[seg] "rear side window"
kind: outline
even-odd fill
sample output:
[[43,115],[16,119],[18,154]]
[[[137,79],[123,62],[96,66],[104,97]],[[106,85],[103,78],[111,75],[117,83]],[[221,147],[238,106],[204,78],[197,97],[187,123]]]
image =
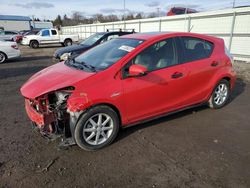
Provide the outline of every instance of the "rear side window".
[[17,33],[9,31],[5,31],[5,34],[8,35],[13,35],[17,34]]
[[183,48],[183,55],[184,53],[182,60],[183,63],[193,61],[202,59],[209,58],[213,51],[214,46],[213,43],[210,42],[199,38],[191,37],[180,37],[181,39],[182,44]]
[[55,30],[51,30],[52,34],[53,35],[57,35],[57,31]]
[[175,8],[174,9],[173,7],[172,12],[176,14],[176,15],[185,14],[185,9]]

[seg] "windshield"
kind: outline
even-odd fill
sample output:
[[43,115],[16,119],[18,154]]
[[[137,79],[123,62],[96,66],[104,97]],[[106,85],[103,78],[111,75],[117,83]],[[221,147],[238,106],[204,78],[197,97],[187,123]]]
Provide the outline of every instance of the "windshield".
[[81,45],[85,45],[90,46],[92,45],[97,41],[103,36],[105,35],[103,34],[97,33],[93,35],[92,35],[85,40],[80,43]]
[[68,65],[69,66],[76,67],[76,65],[80,65],[78,67],[80,70],[81,68],[88,71],[95,71],[102,70],[106,69],[114,64],[123,57],[133,50],[138,46],[143,43],[143,40],[132,39],[118,38],[117,38],[104,43],[88,51],[77,57],[74,60],[70,59],[64,63]]

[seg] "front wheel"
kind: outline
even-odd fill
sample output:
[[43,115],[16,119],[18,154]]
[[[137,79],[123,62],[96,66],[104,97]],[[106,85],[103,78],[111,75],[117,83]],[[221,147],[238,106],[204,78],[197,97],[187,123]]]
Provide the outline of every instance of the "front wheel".
[[38,41],[31,41],[30,43],[30,47],[34,49],[39,48],[39,44]]
[[112,143],[113,141],[116,137],[118,133],[119,129],[119,119],[117,113],[111,108],[107,106],[97,106],[92,108],[82,115],[76,125],[74,134],[77,145],[83,149],[88,150],[95,150],[100,149]]
[[213,92],[210,98],[208,103],[210,108],[217,109],[221,108],[226,105],[230,96],[230,82],[224,79],[218,83],[213,91]]

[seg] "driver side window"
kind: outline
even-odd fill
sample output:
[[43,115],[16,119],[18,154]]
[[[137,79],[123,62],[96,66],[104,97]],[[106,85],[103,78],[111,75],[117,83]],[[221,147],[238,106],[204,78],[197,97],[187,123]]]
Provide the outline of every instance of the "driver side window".
[[50,34],[49,30],[43,30],[42,32],[42,36],[50,36]]
[[123,78],[128,77],[129,75],[129,68],[132,64],[136,64],[141,65],[147,68],[148,72],[172,66],[178,64],[176,51],[175,44],[175,40],[174,38],[170,38],[156,43],[145,49],[136,56],[128,63],[124,66],[123,71]]

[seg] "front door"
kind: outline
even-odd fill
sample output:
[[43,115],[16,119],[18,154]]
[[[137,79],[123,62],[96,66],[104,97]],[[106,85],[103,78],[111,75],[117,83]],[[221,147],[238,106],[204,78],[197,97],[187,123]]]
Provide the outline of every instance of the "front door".
[[[180,97],[183,93],[183,87],[185,84],[185,71],[180,64],[178,66],[178,55],[177,55],[175,38],[170,38],[156,43],[145,49],[137,55],[123,67],[123,78],[122,83],[124,91],[123,90],[124,103],[126,107],[127,113],[126,115],[130,123],[157,115],[177,109],[181,106],[182,102]],[[145,66],[149,72],[146,75],[138,77],[130,77],[128,72],[129,68],[133,64],[139,64]]]
[[51,35],[50,30],[46,29],[44,31],[43,29],[41,33],[40,44],[47,44],[51,43]]

